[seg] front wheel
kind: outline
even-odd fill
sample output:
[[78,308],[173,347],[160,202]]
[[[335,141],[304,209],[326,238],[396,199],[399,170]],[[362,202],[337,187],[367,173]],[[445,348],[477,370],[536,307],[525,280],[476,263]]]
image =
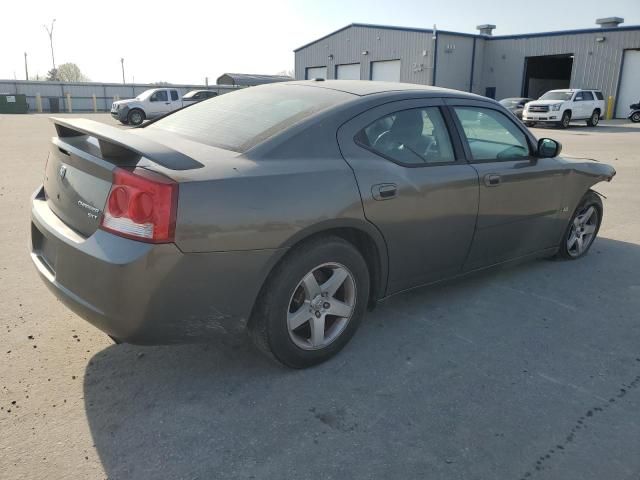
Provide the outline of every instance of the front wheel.
[[524,122],[527,127],[529,127],[529,128],[534,126],[535,124],[534,122],[528,121],[526,122]]
[[563,258],[572,260],[577,259],[583,256],[587,253],[596,237],[600,227],[602,219],[603,206],[600,197],[594,192],[590,190],[583,198],[571,218],[559,249],[559,256]]
[[567,112],[564,112],[559,123],[559,127],[563,129],[564,129],[568,128],[570,124],[571,116],[570,112],[566,111]]
[[630,117],[631,121],[635,123],[639,123],[640,121],[640,112],[634,112]]
[[128,123],[135,126],[142,124],[145,119],[145,115],[143,111],[139,109],[134,109],[129,112],[129,113],[127,117]]
[[598,125],[600,116],[600,112],[598,110],[594,110],[590,118],[586,120],[586,124],[590,127],[594,127]]
[[369,294],[369,274],[367,265],[362,256],[352,244],[338,237],[324,237],[303,244],[296,248],[278,265],[265,284],[249,324],[249,332],[257,347],[290,368],[306,368],[328,360],[342,349],[354,334],[365,312]]

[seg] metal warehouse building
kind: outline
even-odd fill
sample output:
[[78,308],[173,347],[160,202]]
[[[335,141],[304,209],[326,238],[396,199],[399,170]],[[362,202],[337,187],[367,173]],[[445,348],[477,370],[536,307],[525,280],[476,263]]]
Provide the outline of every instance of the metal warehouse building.
[[560,88],[600,88],[606,97],[614,97],[614,112],[617,117],[624,117],[630,104],[640,100],[640,26],[618,26],[624,19],[616,17],[595,20],[601,27],[579,30],[500,36],[492,36],[494,25],[479,25],[479,34],[470,34],[430,29],[419,29],[354,23],[327,35],[295,50],[295,73],[297,79],[323,78],[330,79],[356,79],[404,82],[439,86],[473,92],[497,99],[522,96],[536,98],[549,89]]

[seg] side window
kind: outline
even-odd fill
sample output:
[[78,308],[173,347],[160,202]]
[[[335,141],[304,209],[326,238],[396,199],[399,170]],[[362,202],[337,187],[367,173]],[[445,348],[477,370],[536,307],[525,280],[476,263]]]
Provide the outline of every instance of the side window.
[[398,163],[406,165],[417,165],[434,164],[455,161],[452,144],[443,118],[438,107],[399,111],[381,118],[366,127],[356,135],[355,140],[358,144],[378,154]]
[[575,97],[574,100],[575,101],[583,101],[584,99],[584,92],[578,92]]
[[179,99],[178,92],[175,90],[171,90],[171,100],[173,101],[177,101]]
[[218,95],[217,94],[216,92],[215,92],[207,92],[207,98],[212,98]]
[[157,101],[168,101],[168,97],[167,92],[166,90],[161,90],[159,91],[158,91],[153,94],[152,95],[150,99],[152,102]]
[[203,92],[199,92],[195,94],[194,94],[192,98],[195,99],[199,99],[203,98]]
[[481,161],[502,160],[524,158],[530,156],[530,151],[526,136],[519,128],[502,113],[491,109],[476,107],[454,107],[454,111],[461,124],[472,155],[473,160]]
[[588,91],[582,92],[583,94],[583,100],[588,101],[593,101],[594,99],[592,92]]
[[598,100],[603,100],[604,98],[602,92],[598,91],[595,91],[595,95]]

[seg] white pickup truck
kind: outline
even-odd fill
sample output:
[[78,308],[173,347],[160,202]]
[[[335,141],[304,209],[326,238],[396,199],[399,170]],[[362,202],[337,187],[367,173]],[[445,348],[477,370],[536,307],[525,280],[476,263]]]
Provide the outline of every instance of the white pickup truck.
[[571,120],[585,120],[588,126],[596,126],[605,111],[605,104],[603,95],[600,90],[586,89],[563,89],[559,90],[552,90],[542,95],[539,99],[526,104],[523,111],[522,118],[526,126],[532,126],[536,123],[553,123],[563,128],[568,128]]
[[183,103],[177,90],[173,88],[157,88],[147,90],[142,93],[133,99],[121,100],[113,102],[110,115],[124,124],[139,125],[146,119],[152,119],[182,107]]

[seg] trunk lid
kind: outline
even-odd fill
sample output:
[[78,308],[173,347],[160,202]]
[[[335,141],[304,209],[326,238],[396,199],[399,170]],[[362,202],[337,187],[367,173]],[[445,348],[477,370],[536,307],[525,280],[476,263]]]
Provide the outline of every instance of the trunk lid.
[[185,170],[203,167],[202,164],[189,157],[166,146],[118,128],[85,119],[65,120],[53,118],[58,135],[53,140],[45,171],[44,184],[45,195],[48,206],[62,221],[82,235],[88,237],[98,229],[103,211],[113,182],[113,172],[115,168],[151,167],[159,165],[167,170]]

